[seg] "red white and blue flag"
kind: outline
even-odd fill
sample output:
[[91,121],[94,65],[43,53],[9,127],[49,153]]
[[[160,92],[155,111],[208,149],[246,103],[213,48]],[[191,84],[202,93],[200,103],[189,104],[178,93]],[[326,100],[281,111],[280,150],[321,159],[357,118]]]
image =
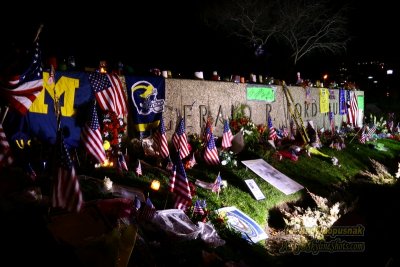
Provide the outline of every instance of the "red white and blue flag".
[[127,109],[126,105],[127,101],[124,93],[122,84],[120,80],[116,74],[104,74],[96,72],[92,72],[88,77],[91,85],[95,93],[96,99],[100,106],[103,111],[107,110],[112,111],[120,118],[125,116],[127,113]]
[[358,125],[358,119],[359,111],[358,107],[357,96],[355,92],[349,92],[350,96],[348,108],[347,118],[347,122],[355,127],[359,126]]
[[218,165],[220,162],[217,148],[216,147],[214,137],[212,132],[210,132],[210,136],[207,142],[206,147],[204,153],[204,159],[207,164],[212,165]]
[[367,138],[369,139],[372,138],[373,135],[376,131],[377,127],[374,123],[374,125],[371,126],[373,127],[368,128],[367,134]]
[[176,175],[176,165],[173,165],[171,169],[171,176],[169,178],[169,182],[170,192],[174,192],[175,187]]
[[62,208],[72,212],[79,212],[83,204],[83,199],[78,179],[73,162],[71,159],[67,146],[62,139],[60,146],[60,160],[58,168],[58,172],[53,185],[52,202],[52,206]]
[[226,118],[224,121],[224,126],[222,140],[222,148],[227,149],[231,147],[232,146],[232,142],[233,136],[229,126],[229,122]]
[[176,195],[175,201],[174,208],[185,210],[186,210],[188,206],[190,207],[192,197],[189,182],[185,171],[184,166],[180,157],[177,157],[176,168],[176,173],[175,180],[172,185],[172,183],[170,183],[170,188],[172,193],[173,191]]
[[142,171],[140,159],[138,159],[138,164],[136,168],[136,172],[137,176],[138,176],[142,175]]
[[168,143],[166,135],[166,131],[163,118],[161,118],[159,126],[157,130],[154,135],[154,140],[159,149],[160,154],[162,158],[167,158],[169,155],[169,150]]
[[3,167],[10,165],[13,163],[13,158],[11,154],[11,149],[5,133],[3,127],[1,123],[0,124],[0,169]]
[[194,203],[193,213],[196,214],[203,215],[205,214],[206,202],[205,200],[196,200],[195,205]]
[[150,198],[147,198],[145,205],[143,206],[141,211],[139,214],[139,220],[143,220],[143,221],[147,220],[151,220],[154,216],[156,212],[156,208],[155,207],[151,201]]
[[20,114],[25,115],[28,111],[34,101],[43,89],[43,74],[41,53],[38,42],[35,42],[35,45],[32,58],[30,65],[22,74],[14,76],[10,78],[6,78],[8,81],[2,81],[0,85],[0,92],[7,100],[12,108],[16,109]]
[[219,193],[221,189],[222,179],[220,175],[220,173],[218,173],[218,175],[216,179],[213,184],[212,188],[212,192],[217,192]]
[[86,122],[85,126],[82,130],[81,134],[81,138],[86,149],[88,153],[94,157],[99,163],[103,163],[106,159],[105,149],[104,151],[102,136],[101,135],[99,122],[96,107],[96,103],[94,103],[91,110],[90,117],[88,122]]
[[367,134],[365,132],[365,126],[363,126],[363,128],[361,130],[361,134],[359,138],[359,143],[364,144],[366,143],[367,139]]
[[208,142],[209,139],[212,132],[211,118],[207,118],[206,124],[204,129],[203,138],[203,139],[205,143]]
[[128,171],[128,169],[127,162],[126,162],[124,154],[120,151],[118,153],[118,169],[120,172],[127,171]]
[[181,159],[182,159],[188,156],[190,152],[189,149],[187,137],[185,130],[185,125],[184,120],[182,117],[179,121],[178,126],[175,133],[173,135],[172,140],[176,151],[179,151],[179,155]]
[[277,138],[277,134],[275,129],[272,124],[272,120],[270,115],[268,115],[268,127],[269,131],[268,140],[276,140]]

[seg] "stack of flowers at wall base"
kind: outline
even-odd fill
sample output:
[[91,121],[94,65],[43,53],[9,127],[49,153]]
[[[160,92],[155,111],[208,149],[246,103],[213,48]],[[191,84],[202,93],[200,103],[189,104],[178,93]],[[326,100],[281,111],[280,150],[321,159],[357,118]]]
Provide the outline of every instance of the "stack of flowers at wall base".
[[117,166],[118,156],[118,152],[120,152],[122,145],[122,139],[126,132],[126,124],[123,119],[118,117],[114,112],[110,111],[106,111],[103,115],[102,124],[102,129],[103,145],[106,152],[107,159],[112,166]]

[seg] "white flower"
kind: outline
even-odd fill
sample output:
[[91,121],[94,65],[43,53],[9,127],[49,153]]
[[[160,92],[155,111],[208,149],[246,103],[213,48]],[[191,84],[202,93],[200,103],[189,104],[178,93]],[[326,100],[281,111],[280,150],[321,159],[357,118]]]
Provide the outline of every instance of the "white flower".
[[221,162],[221,163],[223,166],[227,164],[227,162],[228,161],[224,160],[222,161]]
[[244,130],[244,134],[247,135],[251,135],[253,132],[250,130]]

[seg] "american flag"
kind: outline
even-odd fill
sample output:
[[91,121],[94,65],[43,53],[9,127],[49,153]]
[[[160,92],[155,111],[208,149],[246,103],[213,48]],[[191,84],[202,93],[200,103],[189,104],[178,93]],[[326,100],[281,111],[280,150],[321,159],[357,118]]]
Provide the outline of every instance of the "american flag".
[[166,131],[163,118],[161,118],[159,126],[154,136],[154,140],[159,149],[160,154],[162,158],[166,158],[169,156],[169,152],[168,143],[166,135]]
[[204,159],[208,165],[216,165],[220,163],[218,152],[218,151],[216,147],[214,137],[212,132],[210,132],[210,138],[208,139],[206,147],[204,153]]
[[329,112],[329,118],[331,130],[332,134],[335,133],[335,123],[334,114],[331,110],[331,112]]
[[359,110],[358,109],[357,96],[355,92],[350,92],[350,102],[348,107],[347,120],[348,123],[354,125],[352,126],[357,127],[357,122]]
[[195,202],[193,210],[194,214],[198,214],[203,215],[205,214],[206,201],[204,200],[196,200],[196,202]]
[[184,211],[185,211],[190,207],[192,202],[191,199],[189,199],[181,195],[175,195],[175,199],[174,208],[176,209],[180,209]]
[[91,110],[90,117],[88,122],[86,122],[85,127],[82,129],[81,136],[83,143],[88,153],[90,153],[99,163],[103,163],[106,159],[105,149],[104,151],[102,136],[101,135],[99,122],[96,107],[96,103],[94,103]]
[[140,159],[138,159],[138,164],[136,168],[136,172],[137,176],[138,176],[142,175],[142,171]]
[[195,154],[193,152],[191,159],[189,159],[189,164],[190,168],[194,167],[196,164],[197,163],[195,158]]
[[144,206],[143,206],[141,211],[139,215],[139,220],[151,220],[154,216],[156,212],[156,208],[155,207],[151,201],[150,198],[147,198],[147,199]]
[[34,101],[43,89],[43,78],[42,80],[43,73],[42,64],[41,53],[38,42],[35,42],[34,52],[30,66],[26,69],[24,73],[13,77],[0,85],[0,92],[8,101],[13,108],[23,115],[25,115]]
[[180,157],[177,157],[175,182],[174,183],[172,187],[170,184],[171,192],[175,192],[176,196],[175,201],[174,208],[185,210],[191,202],[192,197],[188,179],[185,171],[184,166]]
[[359,141],[361,144],[365,144],[366,143],[367,135],[365,132],[365,126],[363,126],[363,128],[361,130],[361,134],[359,140]]
[[203,138],[204,142],[208,142],[209,139],[212,132],[211,118],[208,118],[206,122],[205,128],[204,129]]
[[227,149],[231,147],[232,145],[232,140],[233,136],[229,126],[229,122],[226,118],[224,121],[224,126],[222,140],[222,148]]
[[270,115],[268,115],[268,125],[269,133],[268,140],[276,140],[277,138],[277,134],[275,129],[272,124],[272,120]]
[[26,167],[26,173],[29,178],[33,181],[37,180],[36,179],[37,175],[36,173],[32,167],[31,163],[29,162]]
[[289,132],[287,127],[285,126],[283,126],[282,129],[282,136],[283,138],[287,138],[289,136]]
[[2,125],[0,122],[0,168],[10,165],[13,163],[13,158],[11,154],[11,149]]
[[218,175],[216,179],[213,184],[212,188],[212,192],[220,192],[221,188],[222,179],[220,175],[220,173],[218,173]]
[[369,128],[367,134],[367,138],[371,138],[374,133],[376,132],[377,126],[374,124],[373,126]]
[[88,77],[91,85],[95,93],[96,98],[102,110],[108,110],[112,111],[116,113],[119,118],[124,117],[127,113],[126,102],[126,97],[124,93],[122,84],[120,80],[116,74],[104,74],[96,72],[92,72]]
[[170,158],[169,158],[168,162],[166,166],[166,170],[171,171],[173,171],[174,164],[173,163]]
[[118,154],[118,168],[120,172],[124,171],[128,171],[128,168],[127,163],[125,159],[125,157],[121,151],[119,151]]
[[176,175],[176,165],[173,165],[173,166],[171,170],[171,175],[169,179],[169,182],[170,192],[174,192],[175,185]]
[[133,201],[133,205],[134,211],[137,215],[141,207],[141,202],[138,196],[136,194]]
[[78,178],[76,175],[75,168],[72,161],[67,147],[63,140],[61,142],[59,163],[58,170],[58,174],[55,180],[53,185],[52,202],[52,207],[58,207],[66,209],[72,212],[72,211],[79,212],[83,204],[83,200]]
[[390,132],[393,132],[394,122],[393,120],[389,121],[388,120],[387,127]]
[[173,135],[172,140],[176,151],[179,151],[180,158],[182,159],[188,156],[190,152],[189,153],[189,148],[186,134],[185,129],[184,119],[182,118],[181,118],[175,133]]

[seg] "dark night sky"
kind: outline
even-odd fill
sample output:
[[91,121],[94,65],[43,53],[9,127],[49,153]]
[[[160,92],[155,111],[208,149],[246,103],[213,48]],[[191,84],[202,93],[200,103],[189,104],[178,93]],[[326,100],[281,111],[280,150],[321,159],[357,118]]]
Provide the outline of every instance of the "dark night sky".
[[[136,68],[158,67],[175,71],[192,73],[199,70],[209,71],[216,70],[223,72],[236,72],[246,74],[253,71],[273,72],[278,61],[269,62],[255,61],[253,54],[235,40],[228,38],[223,34],[203,25],[199,12],[204,1],[198,0],[188,0],[184,1],[163,1],[159,3],[152,1],[146,1],[139,5],[133,1],[128,5],[92,5],[85,3],[87,7],[70,4],[40,7],[35,3],[28,4],[19,16],[12,19],[1,18],[2,48],[2,60],[11,56],[8,50],[15,46],[24,46],[32,40],[40,22],[45,23],[40,37],[44,55],[56,55],[59,59],[71,55],[75,55],[78,66],[97,66],[99,61],[103,59],[113,62],[119,60]],[[399,24],[395,4],[387,0],[382,0],[373,6],[359,0],[349,3],[352,8],[349,30],[353,38],[346,53],[341,56],[309,58],[304,60],[305,72],[319,72],[323,68],[343,59],[362,58],[370,58],[390,61],[398,63],[400,58],[399,45],[396,34]]]

